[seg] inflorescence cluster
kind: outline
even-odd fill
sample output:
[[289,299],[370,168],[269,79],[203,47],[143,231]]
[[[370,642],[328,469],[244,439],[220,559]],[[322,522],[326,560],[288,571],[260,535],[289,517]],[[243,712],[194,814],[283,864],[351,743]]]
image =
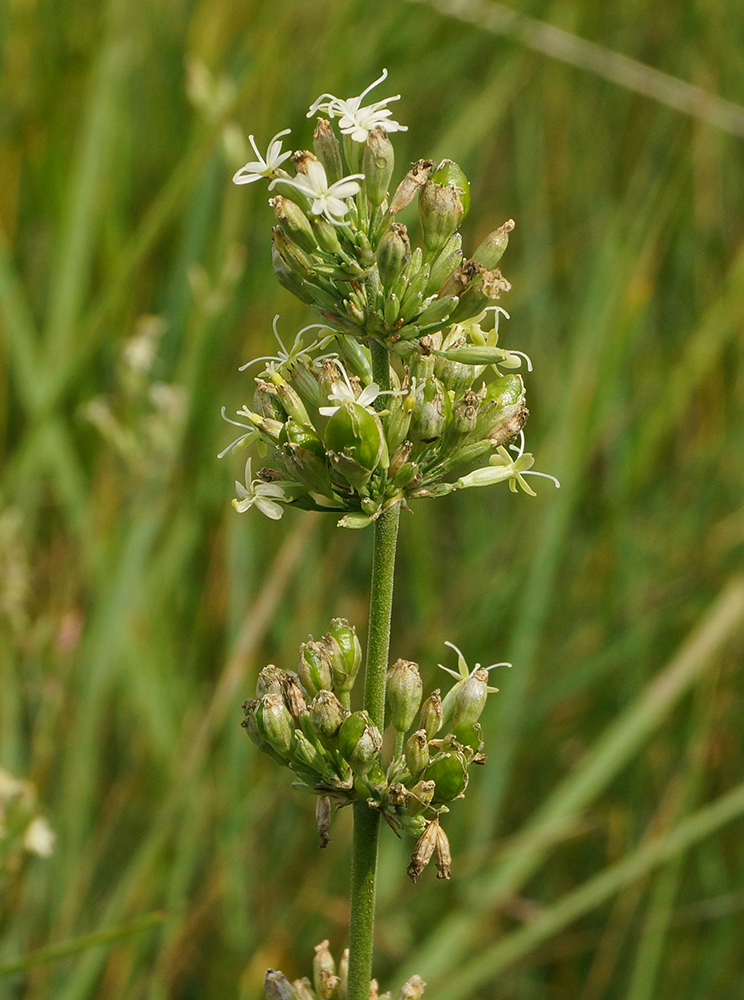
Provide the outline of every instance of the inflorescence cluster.
[[350,711],[351,693],[363,656],[355,630],[345,619],[334,619],[328,633],[318,642],[311,637],[301,645],[295,673],[268,664],[259,674],[255,698],[244,702],[244,727],[260,749],[295,773],[294,787],[317,794],[316,818],[322,847],[328,843],[332,803],[339,807],[361,800],[379,811],[396,833],[404,830],[418,839],[407,873],[415,881],[435,854],[439,878],[449,878],[451,861],[447,838],[440,824],[440,816],[448,811],[447,804],[464,796],[471,764],[485,764],[482,728],[478,721],[489,693],[497,690],[488,685],[488,670],[478,665],[470,672],[460,651],[449,643],[458,655],[458,672],[442,667],[457,680],[443,698],[438,688],[423,701],[423,685],[417,663],[399,658],[387,671],[386,720],[395,739],[387,763],[383,757],[383,735],[365,710]]
[[[310,114],[323,109],[329,118],[319,118],[311,150],[281,151],[286,130],[273,137],[264,158],[251,139],[257,158],[236,172],[236,184],[268,180],[277,222],[272,234],[273,267],[279,282],[316,312],[322,321],[302,329],[286,349],[274,324],[279,354],[247,362],[265,365],[256,378],[252,404],[238,411],[240,434],[222,454],[257,441],[261,454],[271,451],[275,466],[262,468],[254,479],[250,460],[233,504],[240,513],[254,506],[271,518],[280,518],[285,505],[340,513],[342,527],[363,528],[394,503],[505,481],[532,494],[525,478],[535,460],[525,451],[522,429],[528,415],[522,378],[514,373],[528,357],[498,346],[499,297],[511,287],[497,268],[514,224],[510,219],[487,237],[467,259],[458,229],[469,208],[469,183],[459,166],[451,160],[416,162],[389,197],[395,157],[388,133],[403,130],[385,106],[396,97],[361,107],[369,89],[348,102],[325,94],[312,105]],[[407,229],[395,217],[417,197],[422,245],[413,249]],[[374,370],[373,345],[384,348],[385,370],[383,377]],[[465,468],[488,456],[488,465],[465,473]],[[338,117],[341,141],[330,122]],[[294,175],[282,166],[291,159]]]

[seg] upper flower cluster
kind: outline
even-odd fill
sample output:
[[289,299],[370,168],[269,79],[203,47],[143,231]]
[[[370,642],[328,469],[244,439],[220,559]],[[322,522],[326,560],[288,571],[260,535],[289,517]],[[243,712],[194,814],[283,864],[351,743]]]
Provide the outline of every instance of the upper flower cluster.
[[[364,105],[365,98],[388,77],[385,72],[358,96],[344,100],[324,93],[311,106],[308,116],[324,110],[313,135],[313,150],[281,151],[286,129],[273,137],[264,157],[249,137],[257,158],[235,174],[237,184],[267,179],[276,220],[272,235],[272,263],[279,282],[318,314],[322,322],[301,330],[289,350],[281,343],[278,355],[254,360],[266,365],[256,381],[252,404],[238,411],[240,434],[225,451],[235,451],[255,441],[264,454],[270,447],[278,468],[263,468],[254,479],[250,462],[233,504],[239,512],[253,507],[276,519],[286,504],[340,513],[342,526],[363,527],[394,503],[502,482],[531,494],[532,456],[525,452],[522,428],[528,415],[523,382],[515,370],[532,364],[525,354],[499,346],[498,320],[505,313],[498,301],[511,287],[497,267],[515,223],[509,220],[485,237],[468,258],[463,252],[459,227],[470,206],[470,187],[463,170],[453,161],[418,160],[392,190],[395,156],[388,134],[404,130],[387,106],[400,95]],[[398,216],[417,198],[422,246],[415,247]],[[372,375],[372,347],[388,352],[390,384],[383,386]],[[488,465],[471,471],[465,468],[488,456]],[[310,329],[321,329],[311,343],[302,337]],[[335,134],[332,121],[337,120],[342,140]],[[283,169],[290,159],[295,172]],[[508,443],[521,434],[519,445]]]

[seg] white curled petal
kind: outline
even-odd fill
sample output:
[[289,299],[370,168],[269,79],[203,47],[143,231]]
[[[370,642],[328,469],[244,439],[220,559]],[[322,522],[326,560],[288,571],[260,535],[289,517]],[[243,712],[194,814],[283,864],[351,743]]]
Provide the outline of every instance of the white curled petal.
[[258,496],[255,500],[256,507],[266,516],[275,520],[281,519],[283,515],[284,511],[282,507],[274,501]]

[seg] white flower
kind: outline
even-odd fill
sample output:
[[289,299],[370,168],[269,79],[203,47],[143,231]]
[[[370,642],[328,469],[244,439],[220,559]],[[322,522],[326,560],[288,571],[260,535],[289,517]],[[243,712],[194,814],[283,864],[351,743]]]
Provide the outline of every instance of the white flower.
[[381,395],[407,395],[406,390],[393,390],[381,391],[379,385],[374,382],[365,387],[357,398],[346,371],[342,365],[338,365],[343,377],[343,381],[339,380],[333,384],[331,391],[327,397],[334,405],[319,408],[319,413],[325,416],[332,416],[343,404],[351,402],[363,407],[374,413],[374,408],[371,404]]
[[251,480],[251,459],[247,460],[245,468],[245,487],[236,480],[235,484],[236,490],[240,499],[233,499],[232,504],[236,511],[240,513],[244,512],[254,505],[266,516],[272,519],[280,519],[283,515],[283,508],[275,501],[278,499],[285,500],[284,490],[278,484],[270,483],[265,483],[260,480]]
[[45,858],[52,854],[56,837],[47,820],[42,817],[35,817],[27,828],[24,836],[23,845],[26,851]]
[[[481,668],[481,664],[477,663],[471,672],[463,655],[459,648],[449,641],[445,641],[445,644],[455,651],[458,657],[458,672],[455,671],[441,664],[437,665],[459,681],[466,680],[482,669],[489,671],[498,667],[503,666],[512,667],[511,663],[505,661],[493,664],[485,668]],[[488,688],[489,692],[496,693],[499,689],[492,688]]]
[[530,470],[535,461],[533,454],[524,452],[525,443],[524,433],[520,431],[520,446],[510,445],[511,450],[518,452],[514,459],[502,445],[497,449],[498,453],[490,458],[488,467],[477,469],[457,481],[457,488],[464,488],[491,485],[508,480],[511,492],[517,492],[517,483],[526,494],[537,496],[527,483],[523,476],[532,475],[550,479],[560,489],[560,483],[555,476]]
[[249,140],[257,157],[257,161],[248,162],[233,175],[233,182],[237,184],[248,184],[263,178],[274,178],[280,165],[292,155],[291,151],[281,152],[282,143],[281,137],[289,134],[292,130],[286,129],[276,134],[269,144],[265,159],[261,156],[255,142],[253,134],[249,136]]
[[[217,455],[218,459],[222,458],[229,452],[234,453],[249,445],[255,440],[260,440],[260,436],[254,424],[246,424],[232,420],[226,416],[226,408],[222,407],[221,412],[222,418],[227,422],[233,425],[244,429],[246,433],[242,434],[231,442],[231,443]],[[238,411],[238,415],[243,415],[243,411]]]
[[326,111],[330,118],[340,117],[339,127],[342,133],[349,135],[354,141],[365,142],[370,131],[377,126],[383,126],[388,133],[396,131],[404,131],[408,128],[390,119],[392,112],[384,105],[401,98],[398,95],[376,102],[365,108],[360,107],[362,100],[372,89],[387,78],[387,70],[383,69],[383,74],[357,97],[342,100],[330,94],[323,94],[315,101],[306,116],[310,117],[320,110]]
[[[312,201],[311,212],[316,215],[321,215],[334,225],[342,222],[349,209],[345,199],[351,198],[359,192],[360,186],[356,181],[365,179],[363,174],[355,174],[341,179],[333,184],[329,185],[325,169],[319,161],[310,161],[307,165],[307,174],[299,173],[293,178],[282,178],[283,183],[291,185]],[[273,180],[269,187],[273,188],[277,181]]]
[[[330,329],[326,324],[310,324],[299,331],[289,349],[286,348],[278,332],[277,325],[280,314],[276,314],[273,321],[273,331],[280,348],[278,355],[274,356],[263,356],[252,360],[241,366],[238,370],[242,371],[259,362],[264,361],[269,362],[263,373],[269,375],[295,365],[302,360],[307,360],[308,352],[325,346],[335,337],[335,333],[305,346],[302,340],[304,333],[311,329]],[[322,355],[317,361],[335,355]]]

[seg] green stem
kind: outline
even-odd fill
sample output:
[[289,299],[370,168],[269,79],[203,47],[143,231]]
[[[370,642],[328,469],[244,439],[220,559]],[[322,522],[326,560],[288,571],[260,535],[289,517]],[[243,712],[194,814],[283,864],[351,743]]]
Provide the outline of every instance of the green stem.
[[[368,1000],[371,972],[376,889],[377,855],[380,814],[363,801],[354,803],[354,826],[352,852],[348,987],[346,1000]],[[396,504],[378,517],[374,527],[373,557],[364,698],[364,706],[381,732],[384,727],[386,674],[388,662],[396,548],[400,504]],[[381,388],[390,388],[389,362],[386,349],[381,345],[372,343],[373,375]]]

